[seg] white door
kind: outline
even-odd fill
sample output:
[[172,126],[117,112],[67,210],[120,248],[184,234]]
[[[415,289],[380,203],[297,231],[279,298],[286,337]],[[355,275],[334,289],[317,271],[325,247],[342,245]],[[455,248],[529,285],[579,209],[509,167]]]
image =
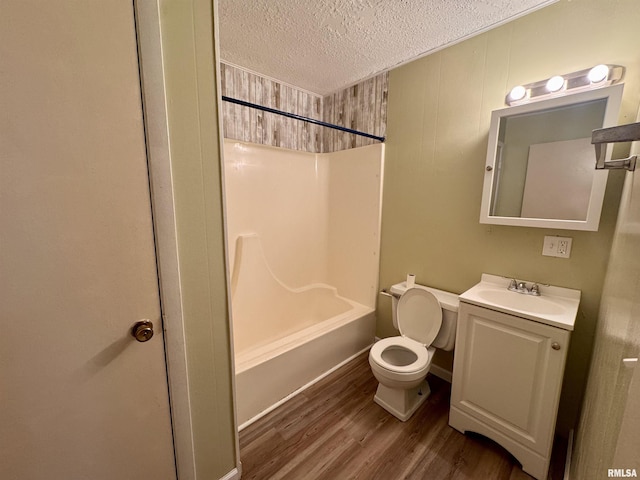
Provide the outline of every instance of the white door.
[[[1,0],[0,5],[0,476],[3,480],[148,479],[176,479],[175,471],[148,182],[132,1],[42,0]],[[146,318],[154,322],[155,334],[149,342],[139,343],[129,334],[133,323]]]

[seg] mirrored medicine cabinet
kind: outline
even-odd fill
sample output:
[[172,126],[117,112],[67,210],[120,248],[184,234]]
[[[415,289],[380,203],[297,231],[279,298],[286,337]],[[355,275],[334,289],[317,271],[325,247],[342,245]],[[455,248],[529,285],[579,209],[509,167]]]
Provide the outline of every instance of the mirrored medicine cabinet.
[[[490,126],[481,211],[480,223],[590,231],[598,231],[608,172],[604,170],[595,170],[596,157],[594,147],[591,143],[591,134],[594,129],[616,125],[622,96],[623,84],[547,99],[493,111]],[[611,156],[610,145],[607,157]]]

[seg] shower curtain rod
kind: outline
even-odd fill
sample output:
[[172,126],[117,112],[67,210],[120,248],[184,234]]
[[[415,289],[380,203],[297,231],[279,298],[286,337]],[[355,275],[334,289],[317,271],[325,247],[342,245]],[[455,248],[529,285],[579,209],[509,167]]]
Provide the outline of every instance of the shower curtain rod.
[[228,102],[264,111],[270,113],[281,115],[298,120],[322,126],[365,137],[373,139],[381,142],[385,142],[385,137],[376,136],[371,134],[332,124],[315,119],[275,109],[248,102],[222,95],[222,100]]

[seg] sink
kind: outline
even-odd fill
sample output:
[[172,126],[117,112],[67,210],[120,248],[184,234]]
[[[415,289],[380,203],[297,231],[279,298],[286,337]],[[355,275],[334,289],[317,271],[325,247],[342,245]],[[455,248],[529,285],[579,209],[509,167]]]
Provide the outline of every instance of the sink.
[[[568,330],[573,330],[580,300],[580,291],[566,288],[547,285],[540,285],[540,296],[535,296],[514,292],[507,289],[511,279],[488,274],[483,274],[480,283],[460,295],[460,301],[469,303],[525,318]],[[535,282],[525,282],[531,284]]]
[[538,314],[559,315],[563,314],[566,310],[563,306],[554,301],[543,296],[536,296],[526,295],[506,290],[493,290],[479,290],[478,296],[490,303],[500,305],[510,309],[517,310],[521,312],[526,311],[534,315]]

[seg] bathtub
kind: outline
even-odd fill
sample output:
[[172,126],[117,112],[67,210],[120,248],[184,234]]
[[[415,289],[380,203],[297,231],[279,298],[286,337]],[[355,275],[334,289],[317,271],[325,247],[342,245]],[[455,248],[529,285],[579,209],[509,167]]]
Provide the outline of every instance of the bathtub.
[[348,361],[370,346],[374,342],[375,322],[374,309],[338,295],[337,289],[329,285],[318,283],[295,289],[290,288],[277,279],[269,267],[263,253],[259,237],[253,233],[237,237],[234,265],[231,282],[236,384],[236,395],[238,422],[242,429],[297,393]]

